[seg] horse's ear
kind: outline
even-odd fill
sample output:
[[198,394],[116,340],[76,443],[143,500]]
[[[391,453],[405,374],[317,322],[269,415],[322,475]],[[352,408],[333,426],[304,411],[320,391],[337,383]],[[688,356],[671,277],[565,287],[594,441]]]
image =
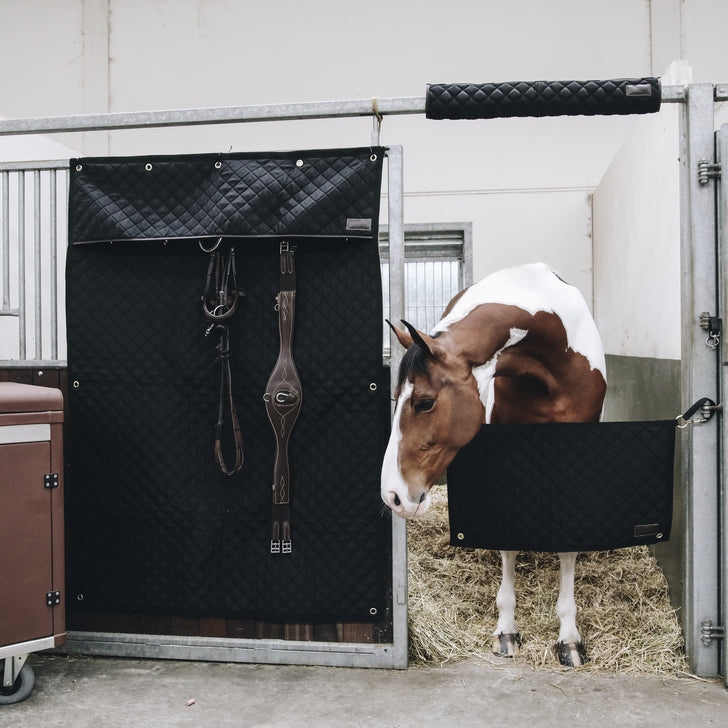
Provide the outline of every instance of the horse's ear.
[[386,322],[395,334],[398,340],[403,347],[407,349],[414,343],[412,337],[406,332],[398,328],[392,324],[389,320],[385,319]]
[[416,328],[406,321],[402,320],[410,335],[413,343],[415,343],[426,354],[433,359],[436,357],[434,340],[426,334],[417,330]]

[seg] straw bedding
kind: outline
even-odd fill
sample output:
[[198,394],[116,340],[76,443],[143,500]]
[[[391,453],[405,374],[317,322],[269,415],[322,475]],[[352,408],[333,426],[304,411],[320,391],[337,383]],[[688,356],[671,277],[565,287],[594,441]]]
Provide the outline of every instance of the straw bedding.
[[[687,671],[683,640],[677,616],[670,604],[666,579],[647,546],[580,554],[577,560],[575,590],[578,611],[577,622],[590,658],[583,670],[675,675]],[[433,504],[424,518],[408,522],[410,664],[438,663],[491,653],[491,636],[497,620],[495,600],[501,577],[500,553],[493,551],[454,548],[449,545],[446,488],[438,487],[432,490]],[[537,669],[560,669],[552,648],[560,628],[555,612],[559,583],[559,562],[556,553],[519,553],[516,570],[517,620],[524,644],[517,661]]]

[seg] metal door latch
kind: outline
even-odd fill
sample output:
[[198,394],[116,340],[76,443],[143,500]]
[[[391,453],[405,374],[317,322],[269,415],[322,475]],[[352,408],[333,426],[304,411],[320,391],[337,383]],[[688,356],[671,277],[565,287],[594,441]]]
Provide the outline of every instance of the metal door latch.
[[698,180],[700,185],[707,185],[711,178],[720,178],[721,174],[721,164],[708,162],[707,160],[700,160],[698,163]]
[[722,319],[716,316],[712,316],[709,312],[702,312],[700,315],[700,325],[703,330],[707,331],[708,335],[706,339],[706,345],[714,349],[718,347],[720,343],[720,339],[722,328]]
[[715,640],[725,639],[725,629],[721,626],[713,625],[712,620],[707,619],[701,621],[700,631],[702,644],[708,647]]

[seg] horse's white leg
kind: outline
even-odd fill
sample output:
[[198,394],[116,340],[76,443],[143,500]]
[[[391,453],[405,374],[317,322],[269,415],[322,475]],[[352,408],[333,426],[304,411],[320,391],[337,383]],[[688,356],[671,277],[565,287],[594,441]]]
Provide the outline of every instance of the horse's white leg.
[[493,635],[493,652],[498,655],[505,656],[512,656],[518,654],[521,642],[516,626],[515,615],[516,600],[515,593],[515,568],[517,551],[501,551],[502,567],[502,581],[496,599],[496,603],[498,610],[498,623]]
[[574,594],[575,565],[578,552],[563,552],[559,554],[560,564],[560,588],[557,602],[556,611],[560,621],[560,632],[556,647],[557,655],[561,664],[568,666],[578,666],[584,663],[587,659],[585,650],[576,623],[576,615],[577,611]]

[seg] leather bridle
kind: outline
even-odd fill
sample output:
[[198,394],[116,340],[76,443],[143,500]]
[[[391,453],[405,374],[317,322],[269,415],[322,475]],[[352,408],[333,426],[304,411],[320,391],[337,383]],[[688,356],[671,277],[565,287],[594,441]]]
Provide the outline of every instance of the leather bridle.
[[[215,429],[214,459],[218,466],[223,473],[230,476],[241,469],[244,461],[243,438],[232,394],[232,382],[230,356],[229,320],[236,311],[241,294],[237,287],[234,247],[225,258],[219,248],[221,237],[212,249],[206,249],[199,243],[202,250],[211,254],[207,273],[205,291],[202,297],[202,307],[205,318],[210,322],[205,333],[206,338],[215,333],[219,336],[215,349],[217,353],[216,361],[220,361],[220,380],[218,410],[218,418]],[[235,460],[231,467],[226,463],[222,450],[222,435],[224,426],[226,403],[229,414],[235,450]]]

